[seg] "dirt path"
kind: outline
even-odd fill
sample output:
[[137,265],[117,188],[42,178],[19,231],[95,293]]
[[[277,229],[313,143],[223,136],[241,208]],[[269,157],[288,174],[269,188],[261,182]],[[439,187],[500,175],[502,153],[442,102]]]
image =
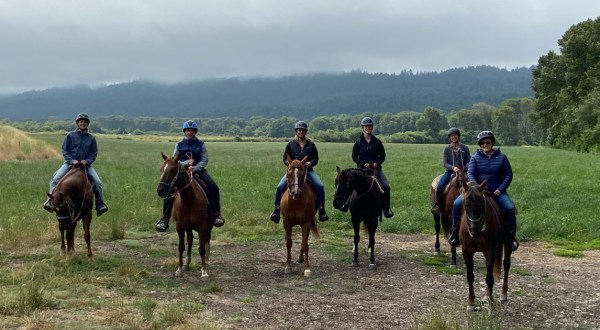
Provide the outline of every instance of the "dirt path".
[[[312,241],[310,253],[312,276],[307,278],[302,275],[303,266],[296,265],[292,274],[284,275],[284,240],[279,242],[225,243],[213,242],[209,273],[213,281],[223,289],[220,293],[198,293],[198,297],[207,307],[207,317],[232,329],[408,329],[427,316],[440,315],[456,318],[462,326],[471,314],[466,312],[467,283],[464,274],[454,275],[441,272],[421,262],[422,258],[433,255],[433,237],[422,235],[401,235],[378,233],[376,250],[378,269],[374,271],[367,270],[366,243],[362,244],[360,268],[351,267],[350,239],[347,262],[341,263],[325,253],[327,246],[319,241]],[[497,307],[495,312],[503,329],[519,328],[530,329],[600,329],[600,278],[596,275],[600,265],[600,251],[585,251],[585,258],[565,258],[553,256],[552,250],[536,242],[524,242],[513,258],[513,269],[521,271],[511,273],[509,279],[509,302]],[[476,255],[476,292],[478,299],[483,296],[485,285],[482,255]],[[164,277],[172,277],[174,273],[157,266],[165,260],[148,258],[150,272],[162,272]],[[169,245],[173,244],[171,236],[158,235],[147,240],[153,244],[160,240]],[[194,270],[183,279],[172,279],[179,281],[198,281],[199,271]],[[498,278],[494,289],[497,300],[500,286]],[[475,313],[490,312],[485,308]]]

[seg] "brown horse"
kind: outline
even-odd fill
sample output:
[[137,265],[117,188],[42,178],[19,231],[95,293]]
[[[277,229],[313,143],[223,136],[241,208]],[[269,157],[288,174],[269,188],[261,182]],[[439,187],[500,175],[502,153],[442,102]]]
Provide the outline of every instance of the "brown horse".
[[315,221],[316,207],[315,194],[312,188],[307,181],[307,170],[305,166],[308,157],[305,157],[301,160],[294,160],[287,154],[288,165],[287,174],[287,188],[283,194],[280,204],[281,213],[283,217],[283,225],[285,230],[285,234],[287,253],[285,273],[289,274],[291,270],[292,228],[297,225],[301,227],[302,237],[301,248],[298,263],[305,263],[304,276],[310,276],[311,274],[308,255],[309,247],[308,241],[311,230],[317,238],[320,237],[319,231]]
[[[440,255],[440,230],[442,230],[447,243],[450,232],[452,221],[452,209],[454,201],[461,194],[463,185],[467,180],[465,171],[461,170],[455,175],[447,185],[443,192],[442,201],[443,199],[443,207],[440,214],[433,214],[434,224],[436,234],[435,251],[436,255]],[[433,206],[436,202],[436,187],[442,175],[438,175],[432,182],[430,196],[430,205]],[[457,258],[456,247],[451,247],[451,264],[456,266],[457,262]]]
[[364,226],[368,233],[369,239],[368,247],[370,252],[370,260],[369,269],[375,270],[376,268],[374,253],[375,239],[375,233],[382,214],[382,198],[383,190],[376,178],[375,173],[367,174],[362,170],[353,168],[342,170],[336,166],[337,175],[336,173],[335,184],[336,189],[333,202],[333,207],[344,212],[350,210],[352,224],[354,229],[353,266],[358,267],[358,244],[360,241],[360,223],[363,222]]
[[[208,210],[208,200],[204,190],[201,188],[200,184],[193,179],[191,172],[187,171],[185,166],[179,162],[180,158],[180,153],[173,157],[169,157],[161,152],[162,158],[164,160],[160,169],[161,173],[160,181],[157,190],[159,197],[164,198],[174,198],[173,205],[173,218],[176,223],[176,229],[179,239],[179,261],[177,270],[175,274],[176,277],[183,277],[183,271],[189,271],[189,266],[191,262],[191,252],[193,244],[193,233],[194,229],[198,233],[200,243],[199,248],[199,252],[201,259],[201,277],[207,277],[206,264],[210,248],[210,241],[213,224],[209,221]],[[183,253],[186,247],[185,240],[187,234],[187,253],[185,266],[183,263]]]
[[473,266],[473,257],[476,252],[482,252],[485,258],[486,268],[487,302],[491,305],[494,301],[492,293],[494,282],[494,276],[500,276],[503,253],[504,275],[501,296],[501,302],[507,301],[508,275],[511,264],[511,250],[503,244],[501,234],[501,222],[499,209],[494,199],[485,193],[486,180],[480,185],[474,185],[468,186],[464,183],[464,190],[462,194],[464,209],[460,226],[459,237],[462,247],[462,254],[467,270],[467,278],[469,289],[467,311],[475,310],[474,301],[475,297],[473,285],[474,279]]
[[58,221],[58,224],[61,235],[61,254],[70,253],[74,252],[74,235],[78,220],[82,220],[85,241],[87,246],[87,254],[88,258],[92,258],[90,226],[92,218],[93,198],[92,184],[88,180],[85,168],[72,167],[59,181],[52,193],[46,193],[50,200]]

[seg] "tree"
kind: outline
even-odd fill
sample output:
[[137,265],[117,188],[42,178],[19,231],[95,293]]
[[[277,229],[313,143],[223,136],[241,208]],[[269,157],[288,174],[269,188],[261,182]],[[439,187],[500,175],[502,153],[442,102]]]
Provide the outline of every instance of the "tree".
[[438,138],[441,130],[447,129],[448,125],[446,118],[443,114],[441,110],[436,108],[430,107],[426,107],[420,117],[416,123],[418,130],[422,131],[426,131],[428,135],[434,138]]

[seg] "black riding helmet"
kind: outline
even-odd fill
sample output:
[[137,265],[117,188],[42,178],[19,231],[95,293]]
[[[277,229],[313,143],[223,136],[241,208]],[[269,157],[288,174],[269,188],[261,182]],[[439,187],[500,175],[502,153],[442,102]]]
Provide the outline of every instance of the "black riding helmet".
[[460,130],[458,128],[454,127],[453,127],[448,130],[448,137],[453,134],[457,134],[459,138],[461,135]]
[[297,129],[303,129],[308,130],[308,126],[306,122],[302,121],[298,121],[295,125],[294,129],[296,130]]
[[477,136],[477,140],[478,144],[479,145],[481,146],[483,140],[486,139],[490,139],[493,146],[494,144],[495,146],[495,138],[494,133],[488,130],[483,130],[485,131],[481,131]]
[[78,114],[75,120],[76,123],[80,122],[78,121],[81,120],[86,120],[88,123],[89,125],[90,121],[89,116],[85,113],[81,113],[79,114]]
[[369,117],[364,117],[361,121],[361,126],[372,126],[374,125],[373,120]]

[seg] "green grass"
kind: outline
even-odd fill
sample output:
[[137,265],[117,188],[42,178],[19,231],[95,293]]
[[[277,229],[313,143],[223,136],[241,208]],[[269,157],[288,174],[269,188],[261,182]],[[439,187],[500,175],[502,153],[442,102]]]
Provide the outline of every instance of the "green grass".
[[579,251],[575,251],[566,249],[555,249],[553,252],[554,255],[562,257],[577,258],[584,257],[584,255],[583,253]]

